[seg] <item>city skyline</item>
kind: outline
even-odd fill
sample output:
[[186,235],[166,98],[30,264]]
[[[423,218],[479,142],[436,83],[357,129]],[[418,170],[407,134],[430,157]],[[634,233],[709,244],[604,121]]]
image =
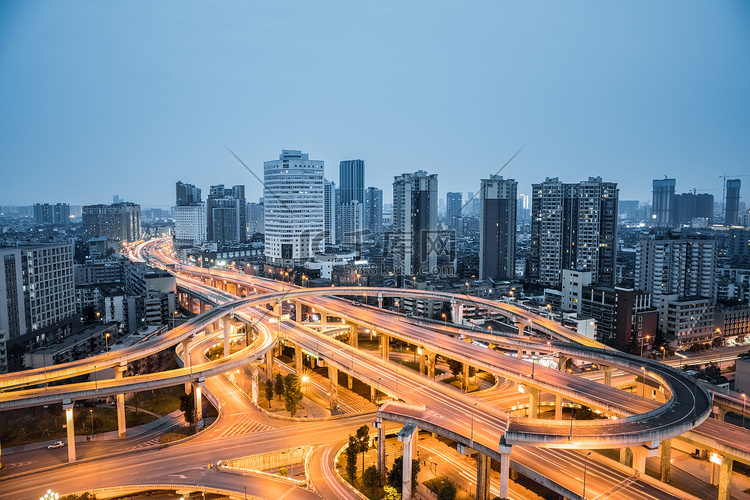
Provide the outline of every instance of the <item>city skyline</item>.
[[[437,174],[450,191],[472,192],[525,144],[523,151],[501,174],[519,182],[519,193],[529,193],[531,184],[552,175],[573,183],[598,175],[619,185],[622,199],[650,200],[651,179],[667,176],[678,179],[679,189],[721,194],[721,174],[742,174],[750,161],[744,139],[750,131],[750,99],[744,91],[750,81],[749,6],[741,3],[640,3],[621,5],[587,5],[585,11],[551,4],[542,11],[527,5],[482,3],[427,10],[414,5],[342,6],[331,10],[299,3],[282,10],[269,5],[236,7],[160,4],[3,4],[3,66],[0,70],[0,103],[5,115],[0,136],[0,158],[6,177],[0,192],[3,205],[21,205],[49,199],[78,204],[109,202],[113,193],[145,206],[170,206],[174,181],[181,178],[205,188],[218,182],[247,185],[247,200],[257,200],[263,189],[224,148],[224,143],[258,174],[263,163],[282,149],[300,149],[328,163],[326,178],[335,179],[336,164],[349,158],[362,158],[371,170],[366,185],[384,189],[384,200],[390,200],[392,177],[420,169]],[[29,174],[46,180],[35,186],[35,199],[29,199],[24,186]],[[287,35],[282,39],[273,35],[280,27]]]

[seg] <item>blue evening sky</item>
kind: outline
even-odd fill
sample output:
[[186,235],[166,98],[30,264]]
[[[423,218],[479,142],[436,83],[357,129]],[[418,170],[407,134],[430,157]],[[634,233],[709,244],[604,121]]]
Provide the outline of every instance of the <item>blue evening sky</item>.
[[[519,181],[519,193],[529,193],[531,183],[554,175],[569,183],[597,175],[620,184],[621,199],[649,200],[652,178],[676,177],[678,193],[695,188],[721,198],[721,174],[750,174],[750,3],[746,1],[532,1],[331,2],[291,1],[124,1],[1,1],[0,9],[0,205],[65,202],[76,204],[111,202],[113,193],[148,207],[174,204],[174,181],[183,180],[207,190],[210,184],[245,184],[250,202],[262,195],[261,187],[224,147],[226,143],[262,178],[262,161],[276,159],[282,148],[301,149],[326,163],[326,177],[338,182],[338,161],[355,158],[365,159],[367,184],[383,188],[389,204],[393,175],[422,169],[439,174],[440,197],[447,191],[473,191],[521,147],[526,147],[502,174]],[[746,201],[750,177],[741,177]]]

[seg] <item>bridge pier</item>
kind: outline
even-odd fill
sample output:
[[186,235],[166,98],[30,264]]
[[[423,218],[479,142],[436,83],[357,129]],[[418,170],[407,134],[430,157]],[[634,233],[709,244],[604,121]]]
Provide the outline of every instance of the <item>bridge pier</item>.
[[300,301],[294,301],[295,313],[295,320],[298,324],[302,322],[302,305]]
[[636,446],[631,448],[633,459],[632,468],[644,475],[645,471],[646,459],[653,456],[657,456],[658,452],[658,448],[649,448],[645,446]]
[[321,311],[321,317],[320,321],[321,329],[323,329],[323,330],[327,328],[328,321],[327,312],[323,311]]
[[529,394],[529,411],[528,413],[529,417],[534,419],[538,418],[539,401],[540,390],[536,388],[527,387]]
[[517,359],[522,360],[523,358],[523,350],[522,348],[518,348],[517,351]]
[[377,464],[378,472],[382,480],[384,480],[386,475],[385,460],[385,439],[386,441],[385,430],[382,418],[378,417],[373,424],[377,429]]
[[259,380],[258,365],[252,365],[251,370],[251,399],[253,403],[258,404],[259,394]]
[[500,456],[500,479],[498,496],[501,498],[508,498],[508,493],[509,477],[510,471],[509,466],[512,447],[501,444],[499,448]]
[[301,346],[295,344],[295,371],[298,376],[301,374],[303,366],[303,352]]
[[332,412],[336,410],[338,406],[338,369],[332,365],[328,364],[328,374],[330,382],[329,391],[329,399],[330,411]]
[[527,325],[524,323],[516,320],[515,325],[518,330],[518,335],[524,335],[524,330]]
[[372,386],[370,388],[370,399],[372,403],[375,403],[376,401],[377,391],[376,387]]
[[384,361],[389,361],[390,345],[390,337],[383,333],[379,333],[379,344],[381,355]]
[[476,500],[490,500],[490,490],[491,458],[478,451],[477,466],[477,477]]
[[[116,403],[118,427],[118,434],[119,438],[126,438],[126,423],[125,414],[124,393],[118,393],[116,396]],[[122,379],[124,372],[127,368],[126,364],[121,364],[114,367],[115,379]]]
[[265,367],[266,374],[266,378],[271,381],[273,376],[272,370],[273,364],[273,348],[268,350],[265,356],[265,360],[266,368]]
[[452,322],[459,325],[463,324],[463,304],[459,303],[454,299],[452,299],[450,305],[451,303],[451,312]]
[[379,292],[378,295],[378,308],[381,309],[382,309],[383,305],[383,297],[381,292]]
[[465,391],[465,392],[469,392],[469,387],[470,379],[469,375],[470,371],[470,368],[468,363],[462,363],[462,384]]
[[417,346],[415,346],[419,360],[419,372],[421,375],[425,374],[425,369],[426,365],[425,354],[422,348]]
[[349,345],[355,348],[358,348],[358,325],[354,323],[349,323]]
[[435,371],[436,357],[436,353],[427,352],[427,364],[428,372],[427,374],[430,379],[433,380],[435,379]]
[[612,386],[612,376],[613,368],[608,366],[602,366],[601,368],[604,374],[604,384],[608,386]]
[[569,358],[565,356],[560,355],[559,358],[558,365],[558,369],[562,371],[567,363],[567,362]]
[[671,439],[669,439],[661,442],[660,461],[660,479],[662,482],[669,483],[671,476],[671,456],[672,446]]
[[224,357],[229,356],[230,352],[230,316],[225,316],[223,319],[223,339]]
[[68,458],[69,462],[76,462],[75,438],[73,412],[74,405],[72,400],[66,399],[63,402],[63,408],[65,412],[66,420],[67,441],[68,449]]
[[412,496],[412,460],[416,454],[417,443],[415,437],[418,433],[416,425],[412,423],[406,423],[398,434],[398,441],[403,442],[403,451],[402,458],[403,462],[402,475],[402,500],[411,500]]
[[561,395],[556,395],[555,398],[555,420],[562,420],[563,399]]
[[194,384],[195,410],[195,417],[196,427],[198,424],[198,422],[202,422],[203,418],[202,411],[202,388],[205,387],[205,381],[202,377],[196,382]]
[[717,407],[717,412],[714,413],[714,417],[718,420],[723,422],[728,411],[727,409],[719,407]]
[[720,466],[719,481],[719,487],[718,500],[731,500],[731,486],[733,459],[723,456],[721,458],[722,462]]

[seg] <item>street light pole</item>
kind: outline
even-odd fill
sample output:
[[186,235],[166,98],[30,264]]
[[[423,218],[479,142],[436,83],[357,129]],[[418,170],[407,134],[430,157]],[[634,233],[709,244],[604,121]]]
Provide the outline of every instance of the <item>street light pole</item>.
[[94,427],[93,410],[94,409],[90,409],[91,420],[92,430],[92,438],[95,437]]
[[746,394],[744,393],[742,393],[743,403],[743,418],[742,423],[743,429],[745,426],[745,417],[746,399]]
[[583,485],[583,495],[582,493],[583,500],[586,500],[586,479],[587,465],[587,461],[590,454],[591,456],[591,451],[589,451],[585,457],[584,460],[584,464]]
[[645,397],[645,393],[646,377],[646,371],[645,367],[641,367],[641,368],[643,371],[643,379],[644,377],[642,384],[642,397]]

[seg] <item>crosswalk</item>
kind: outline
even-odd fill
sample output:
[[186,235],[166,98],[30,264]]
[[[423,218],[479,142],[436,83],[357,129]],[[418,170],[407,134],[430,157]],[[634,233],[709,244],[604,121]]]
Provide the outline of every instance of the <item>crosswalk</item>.
[[126,451],[139,450],[148,448],[156,445],[159,444],[159,438],[157,437],[146,441],[130,447],[126,449]]
[[379,408],[375,404],[371,403],[363,398],[346,398],[346,400],[340,399],[339,400],[340,409],[347,413],[365,413],[374,412]]
[[274,427],[260,423],[245,415],[240,415],[236,417],[234,422],[230,425],[217,436],[219,438],[242,435],[252,433],[261,432],[273,429]]

